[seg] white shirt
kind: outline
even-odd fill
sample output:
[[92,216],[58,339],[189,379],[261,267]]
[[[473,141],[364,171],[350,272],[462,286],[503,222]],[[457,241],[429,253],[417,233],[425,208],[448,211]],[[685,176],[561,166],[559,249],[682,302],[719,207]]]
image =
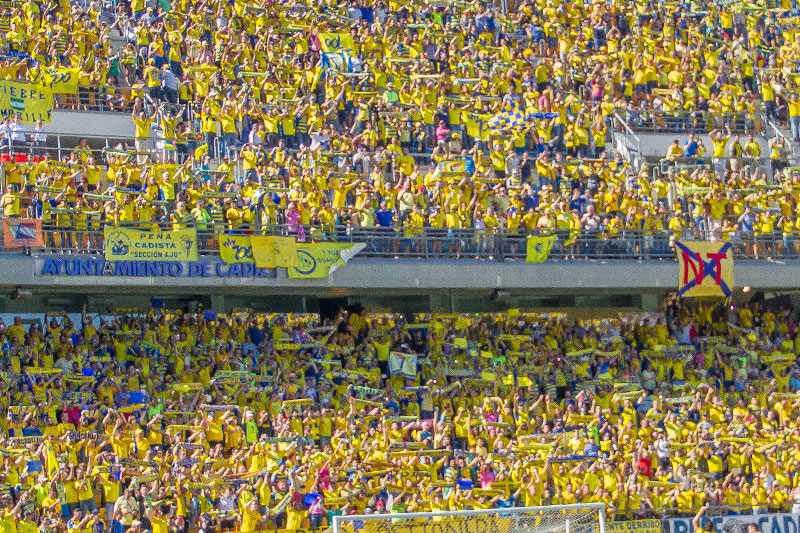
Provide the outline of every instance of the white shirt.
[[179,81],[177,77],[171,70],[167,69],[162,70],[162,85],[164,88],[177,91],[179,85]]
[[248,137],[248,141],[250,144],[257,145],[262,145],[263,141],[261,135],[258,131],[254,130],[251,130]]
[[24,124],[14,122],[10,124],[9,128],[11,131],[11,137],[12,141],[16,142],[20,142],[24,143],[26,140],[26,136],[24,130]]
[[43,128],[37,127],[34,131],[31,136],[31,141],[38,143],[46,143],[47,135]]
[[64,372],[71,372],[73,367],[73,361],[65,358],[61,357],[54,363],[54,367],[61,369]]
[[321,145],[325,143],[330,139],[330,135],[326,133],[317,132],[315,133],[310,133],[310,137],[312,141],[310,147],[311,150],[315,150]]

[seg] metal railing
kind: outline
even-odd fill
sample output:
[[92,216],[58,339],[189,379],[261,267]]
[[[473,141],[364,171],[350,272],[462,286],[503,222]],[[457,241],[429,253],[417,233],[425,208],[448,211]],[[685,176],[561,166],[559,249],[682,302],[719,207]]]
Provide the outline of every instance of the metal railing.
[[[92,155],[97,163],[103,162],[104,151],[116,145],[127,145],[133,147],[133,138],[104,136],[76,133],[42,131],[47,140],[40,143],[33,140],[35,132],[31,130],[24,131],[27,140],[23,143],[10,145],[3,143],[0,147],[0,164],[7,161],[25,162],[46,156],[52,160],[64,161],[69,158],[70,154],[77,151],[84,155]],[[78,149],[80,139],[87,139],[86,146]]]
[[769,127],[767,130],[771,129],[775,138],[783,139],[784,145],[791,151],[791,157],[788,158],[788,164],[790,165],[795,164],[800,154],[796,145],[781,127],[779,123],[772,119],[768,119],[767,123]]
[[763,114],[759,112],[722,112],[700,111],[665,111],[648,109],[623,110],[620,114],[633,131],[647,133],[708,133],[716,129],[730,128],[731,132],[741,134],[762,132],[764,128]]
[[[525,261],[528,237],[554,237],[549,258],[563,260],[591,259],[596,260],[675,260],[674,239],[699,240],[710,236],[687,229],[680,231],[655,231],[623,230],[616,234],[605,231],[582,230],[528,231],[524,229],[436,228],[401,228],[389,227],[266,225],[260,227],[210,223],[198,229],[198,250],[201,255],[219,255],[219,239],[229,235],[282,235],[295,236],[299,242],[349,242],[367,244],[358,257],[395,259],[406,258],[429,259],[475,259],[493,261]],[[43,224],[43,248],[2,248],[15,253],[77,253],[100,254],[104,253],[103,230],[104,222],[100,220],[72,219],[59,214]],[[729,237],[736,259],[763,259],[790,260],[800,258],[800,232],[785,236],[777,233],[762,235],[738,232]],[[153,224],[126,223],[118,226],[150,230]],[[171,224],[161,223],[159,228],[168,232],[173,228]]]
[[645,159],[642,153],[641,140],[624,118],[619,113],[615,113],[613,124],[622,124],[622,130],[620,133],[622,136],[622,144],[617,143],[616,149],[630,165],[634,171],[638,173],[641,169],[644,163]]
[[[790,512],[793,504],[792,502],[776,503],[768,503],[761,505],[747,505],[743,504],[731,505],[719,504],[712,499],[706,508],[704,516],[708,518],[737,515],[742,517],[761,515],[776,512]],[[630,511],[630,514],[643,518],[652,518],[664,520],[675,518],[692,519],[703,507],[664,507],[652,508],[636,511]],[[616,520],[627,520],[628,512],[620,512]],[[669,531],[666,527],[664,531]]]
[[[721,157],[714,157],[708,154],[700,156],[686,156],[669,158],[665,157],[659,160],[658,166],[653,168],[659,168],[659,175],[665,175],[672,171],[681,171],[685,170],[691,173],[695,170],[700,169],[719,170],[715,168],[714,161],[718,161],[721,166],[723,164],[726,169],[735,164],[737,171],[743,172],[748,176],[752,178],[760,171],[769,169],[772,161],[777,160],[766,157],[752,157],[743,155],[739,157],[733,157],[729,156]],[[778,160],[789,163],[787,159],[783,158]]]
[[136,90],[132,87],[89,85],[79,85],[76,94],[54,94],[55,108],[63,110],[103,112],[130,113],[133,106],[133,95]]

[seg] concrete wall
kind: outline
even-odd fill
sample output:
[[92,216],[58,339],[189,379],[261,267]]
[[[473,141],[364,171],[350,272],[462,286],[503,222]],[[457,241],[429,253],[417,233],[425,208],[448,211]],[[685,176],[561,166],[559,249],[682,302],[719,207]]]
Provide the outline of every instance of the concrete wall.
[[[640,143],[642,155],[645,157],[656,157],[661,158],[665,157],[668,147],[676,138],[682,147],[688,139],[688,133],[637,133]],[[760,135],[758,135],[753,138],[758,142],[762,149],[762,157],[768,157],[768,139]],[[706,154],[710,158],[713,149],[713,145],[708,135],[696,135],[696,138],[701,139],[706,147]],[[630,137],[628,137],[628,144],[627,148],[633,149],[635,147]],[[741,134],[741,142],[743,146],[747,141],[747,136]],[[618,151],[624,155],[624,148]],[[619,134],[618,138],[623,137]]]
[[[118,276],[107,270],[96,275],[54,275],[46,273],[47,260],[68,261],[84,256],[67,255],[30,257],[3,253],[0,257],[0,286],[10,287],[19,286],[56,292],[81,288],[91,292],[129,292],[143,290],[170,293],[183,291],[241,293],[256,290],[261,294],[287,294],[338,295],[379,291],[404,294],[488,290],[496,288],[529,292],[533,294],[574,292],[589,294],[600,291],[671,291],[677,286],[678,268],[674,261],[596,260],[586,261],[564,261],[552,260],[542,263],[427,260],[399,260],[355,259],[322,279],[288,279],[286,269],[266,270],[255,276],[232,274],[225,263],[217,266],[218,258],[207,258],[207,276],[189,276],[189,266],[184,265],[180,276]],[[742,260],[735,264],[735,286],[769,290],[796,290],[800,285],[800,261],[775,262]]]
[[45,126],[47,132],[69,135],[77,137],[81,135],[98,136],[116,138],[134,138],[135,128],[132,118],[128,113],[80,112],[60,109],[56,109],[53,113],[51,122]]

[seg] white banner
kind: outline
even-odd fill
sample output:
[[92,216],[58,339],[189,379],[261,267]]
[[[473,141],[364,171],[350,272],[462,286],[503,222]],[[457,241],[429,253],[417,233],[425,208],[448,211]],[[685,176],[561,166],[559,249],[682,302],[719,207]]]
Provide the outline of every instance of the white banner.
[[[761,533],[800,533],[800,514],[789,514],[777,513],[773,514],[739,515],[707,517],[712,522],[714,531],[721,533],[746,533],[749,524],[755,523]],[[669,519],[669,533],[694,533],[691,517]]]
[[394,351],[390,353],[389,360],[389,365],[391,374],[400,374],[410,378],[415,378],[417,371],[417,354],[404,353]]

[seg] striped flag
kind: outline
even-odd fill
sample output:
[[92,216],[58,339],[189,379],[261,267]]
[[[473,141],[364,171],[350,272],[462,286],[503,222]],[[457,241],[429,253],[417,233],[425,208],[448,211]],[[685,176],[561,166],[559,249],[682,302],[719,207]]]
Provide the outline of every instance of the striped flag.
[[11,96],[10,100],[11,104],[11,108],[15,110],[15,111],[19,111],[24,112],[25,110],[25,104],[24,99],[19,98]]
[[492,133],[501,133],[507,131],[516,131],[523,130],[534,124],[535,119],[550,119],[556,117],[558,113],[542,113],[538,112],[532,113],[527,113],[520,102],[515,102],[511,103],[506,103],[501,111],[489,119],[487,126]]
[[330,70],[344,73],[348,73],[352,72],[351,56],[349,54],[342,52],[323,52],[321,54],[321,65],[324,70]]

